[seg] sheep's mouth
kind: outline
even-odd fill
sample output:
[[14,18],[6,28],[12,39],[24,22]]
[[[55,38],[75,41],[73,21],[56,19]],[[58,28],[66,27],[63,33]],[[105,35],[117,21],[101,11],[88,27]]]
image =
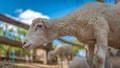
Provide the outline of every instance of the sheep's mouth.
[[23,47],[26,48],[28,48],[33,45],[31,44],[28,45]]

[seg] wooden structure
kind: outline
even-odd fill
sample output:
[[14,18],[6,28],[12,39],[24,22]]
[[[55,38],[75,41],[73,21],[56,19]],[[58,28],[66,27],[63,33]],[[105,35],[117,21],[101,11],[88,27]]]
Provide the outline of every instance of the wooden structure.
[[0,43],[3,44],[4,44],[16,47],[22,48],[21,43],[21,42],[14,40],[10,39],[0,36]]
[[29,26],[28,25],[23,23],[19,21],[17,21],[13,19],[2,14],[0,14],[0,20],[6,22],[6,23],[14,25],[22,28],[28,30],[29,28]]
[[[0,36],[0,43],[3,44],[12,46],[20,48],[22,48],[22,44],[21,41],[18,41],[10,39]],[[39,46],[41,47],[37,47],[40,48],[45,49],[45,50],[49,47],[43,46]]]

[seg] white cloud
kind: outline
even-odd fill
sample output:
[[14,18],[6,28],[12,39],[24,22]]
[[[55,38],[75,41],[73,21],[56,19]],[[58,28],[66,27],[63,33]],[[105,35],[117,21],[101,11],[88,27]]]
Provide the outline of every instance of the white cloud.
[[50,18],[46,15],[43,15],[42,13],[34,11],[30,9],[27,10],[22,12],[21,12],[19,16],[18,17],[14,17],[10,15],[7,14],[5,15],[14,19],[22,22],[29,25],[31,24],[33,19],[38,18],[44,18],[48,19]]
[[16,13],[22,13],[23,11],[24,10],[20,8],[20,9],[15,10]]
[[33,19],[38,18],[44,18],[49,19],[49,17],[45,15],[41,14],[43,13],[37,12],[29,9],[23,12],[19,15],[19,19],[23,22],[25,22],[25,23],[30,25],[31,24]]
[[[7,16],[11,18],[22,22],[29,25],[31,24],[33,19],[38,18],[44,18],[49,19],[49,17],[48,16],[41,14],[43,13],[37,12],[29,9],[25,11],[20,13],[21,14],[17,17],[12,16],[8,14],[4,14]],[[13,25],[9,25],[8,28],[9,29],[14,28],[12,29],[16,30],[16,26]],[[20,9],[20,11],[21,11],[21,10]],[[0,26],[1,26],[1,25],[0,24]]]

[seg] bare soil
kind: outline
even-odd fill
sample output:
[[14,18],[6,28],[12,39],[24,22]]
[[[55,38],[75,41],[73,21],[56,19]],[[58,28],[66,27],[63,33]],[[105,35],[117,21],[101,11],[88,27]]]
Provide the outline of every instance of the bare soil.
[[112,58],[112,60],[113,68],[120,68],[120,57],[116,57]]
[[[54,65],[45,65],[37,63],[16,63],[4,62],[0,62],[0,68],[59,68]],[[120,68],[120,57],[114,57],[113,56],[112,61],[113,68]],[[64,67],[65,68],[67,68],[66,64]]]

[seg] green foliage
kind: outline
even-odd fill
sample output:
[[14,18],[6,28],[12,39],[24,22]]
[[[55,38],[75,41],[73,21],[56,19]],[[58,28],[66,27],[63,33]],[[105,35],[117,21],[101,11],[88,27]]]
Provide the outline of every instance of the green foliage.
[[[3,23],[3,26],[0,26],[0,36],[4,36],[7,35],[7,37],[12,37],[12,39],[17,40],[17,41],[21,41],[23,39],[21,38],[22,35],[24,37],[26,33],[26,30],[23,29],[22,28],[16,27],[14,26],[14,28],[8,28],[10,26],[10,24],[7,24],[7,23]],[[8,46],[8,45],[0,44],[0,53],[2,53],[3,55],[6,55],[6,53],[9,50],[11,52],[12,50],[14,50],[15,54],[18,54],[21,53],[22,55],[26,55],[26,54],[29,55],[30,53],[29,50],[26,50],[26,49],[16,48],[16,47]],[[5,28],[4,30],[3,28]],[[9,35],[11,35],[9,36]],[[12,25],[11,25],[12,26]],[[12,36],[11,36],[12,35]]]
[[[77,54],[80,49],[81,49],[83,48],[79,48],[73,45],[73,50],[74,54]],[[77,40],[73,40],[75,41],[70,41],[77,44],[83,45],[85,44]]]
[[17,28],[17,33],[21,35],[25,35],[24,36],[26,35],[26,30],[19,28]]
[[14,40],[19,41],[22,39],[18,36],[16,36],[15,35]]
[[0,50],[1,54],[4,54],[5,55],[9,47],[10,46],[3,45],[5,44],[0,44]]
[[9,29],[9,32],[14,32],[14,30],[13,29]]
[[76,54],[77,54],[79,50],[80,49],[74,46],[73,47],[73,53]]
[[53,45],[53,49],[55,49],[57,46],[58,45]]
[[70,41],[77,44],[84,45],[84,43],[83,43],[78,40],[73,40],[75,41]]
[[0,53],[4,55],[6,55],[7,51],[11,51],[10,52],[14,51],[16,55],[21,54],[22,54],[22,56],[26,55],[30,55],[30,51],[28,50],[19,48],[6,45],[2,44],[0,44]]
[[0,32],[3,32],[3,28],[1,26],[0,28]]
[[3,31],[4,32],[3,28],[1,26],[0,28],[0,36],[3,36],[4,35]]

